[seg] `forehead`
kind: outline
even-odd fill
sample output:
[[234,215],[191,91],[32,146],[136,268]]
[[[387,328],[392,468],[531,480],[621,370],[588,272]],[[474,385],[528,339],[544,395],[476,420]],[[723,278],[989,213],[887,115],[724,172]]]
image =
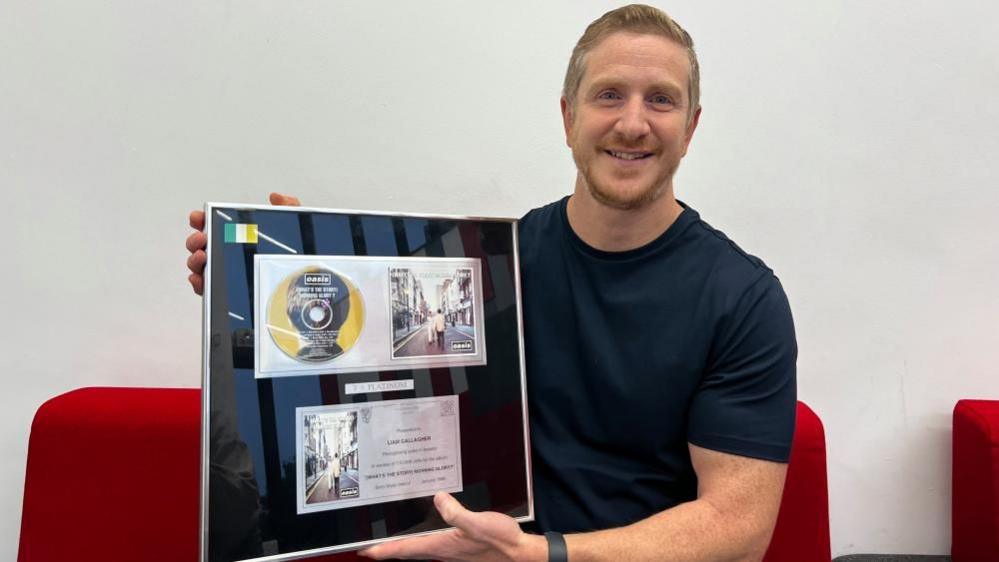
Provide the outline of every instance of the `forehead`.
[[582,85],[591,84],[598,81],[617,81],[645,83],[668,82],[686,91],[689,82],[690,64],[686,48],[664,36],[618,32],[610,35],[598,43],[586,56],[586,62]]

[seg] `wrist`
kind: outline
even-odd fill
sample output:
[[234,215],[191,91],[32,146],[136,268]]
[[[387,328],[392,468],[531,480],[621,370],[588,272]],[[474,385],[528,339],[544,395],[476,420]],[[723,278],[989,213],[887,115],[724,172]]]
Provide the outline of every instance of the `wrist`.
[[520,556],[515,557],[516,560],[524,562],[548,562],[548,544],[545,536],[526,533],[521,536]]

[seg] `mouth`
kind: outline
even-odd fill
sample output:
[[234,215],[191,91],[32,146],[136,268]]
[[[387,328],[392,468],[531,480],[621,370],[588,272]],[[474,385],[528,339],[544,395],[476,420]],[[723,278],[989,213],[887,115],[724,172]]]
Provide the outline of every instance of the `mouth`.
[[608,150],[606,149],[602,152],[618,160],[629,162],[634,161],[638,161],[650,158],[653,154],[652,152],[636,151],[626,151]]

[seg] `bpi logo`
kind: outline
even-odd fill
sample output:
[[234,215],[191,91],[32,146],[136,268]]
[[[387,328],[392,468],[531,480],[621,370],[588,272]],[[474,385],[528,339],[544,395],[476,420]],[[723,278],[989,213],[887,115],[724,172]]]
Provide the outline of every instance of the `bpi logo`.
[[305,285],[332,285],[332,275],[325,273],[307,273],[305,276]]

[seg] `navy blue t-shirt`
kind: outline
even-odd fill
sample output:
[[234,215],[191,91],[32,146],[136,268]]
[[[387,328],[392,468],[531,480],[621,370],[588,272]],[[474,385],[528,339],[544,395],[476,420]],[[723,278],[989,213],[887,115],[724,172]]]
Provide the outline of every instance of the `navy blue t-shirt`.
[[577,532],[626,525],[696,497],[696,481],[687,444],[754,458],[787,462],[796,412],[796,343],[789,305],[778,280],[762,261],[746,253],[687,206],[662,236],[640,248],[624,252],[604,252],[588,246],[570,229],[566,213],[567,198],[527,213],[519,225],[526,360],[532,447],[536,525],[540,531]]

